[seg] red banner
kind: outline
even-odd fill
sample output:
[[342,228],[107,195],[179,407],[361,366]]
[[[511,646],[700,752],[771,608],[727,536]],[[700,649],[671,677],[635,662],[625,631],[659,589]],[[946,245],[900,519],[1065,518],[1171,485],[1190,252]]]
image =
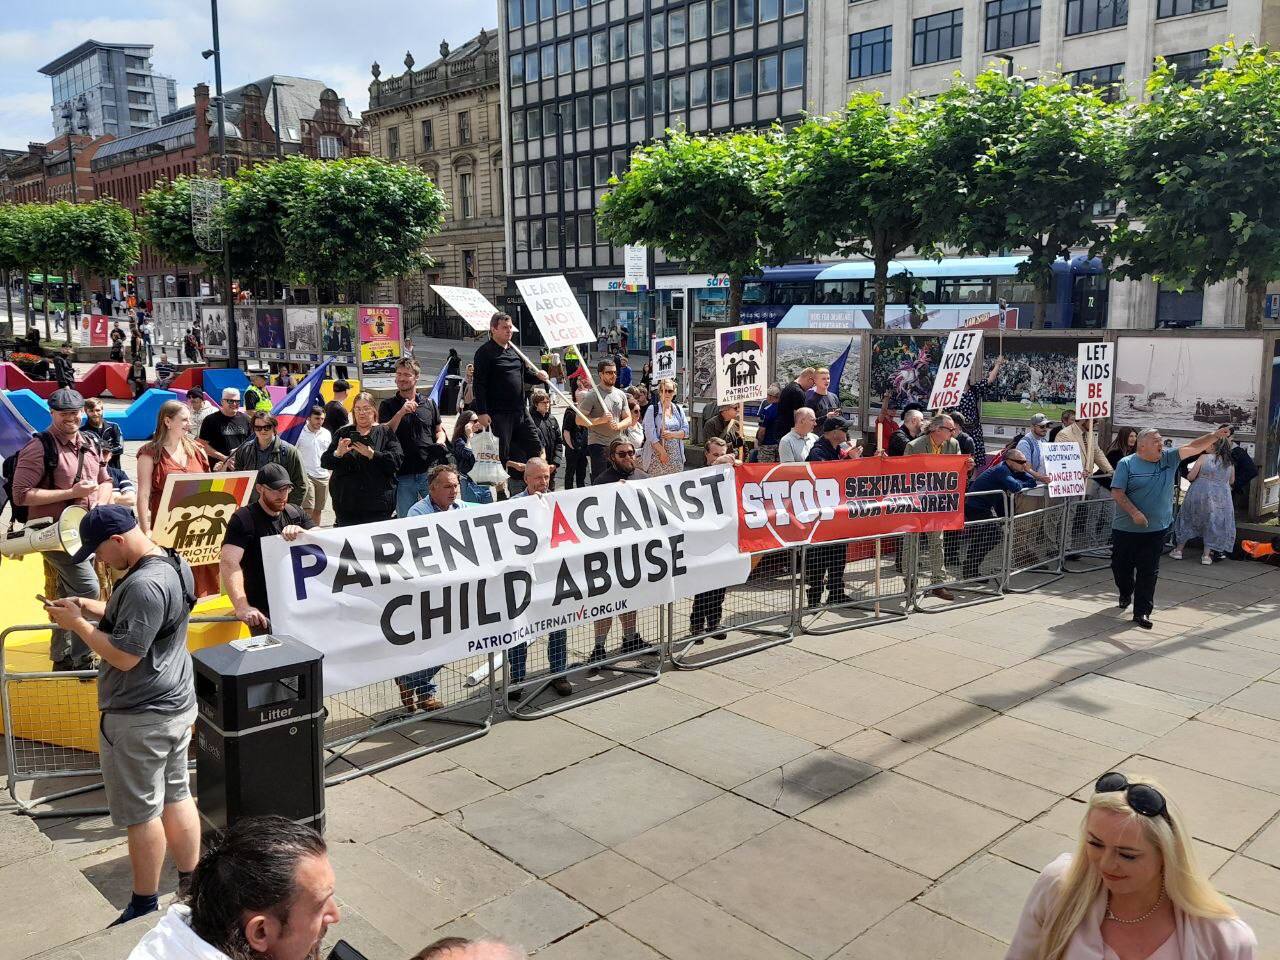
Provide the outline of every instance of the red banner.
[[837,462],[772,464],[748,464],[735,468],[739,521],[739,548],[745,552],[758,552],[800,544],[838,541],[867,536],[960,529],[963,525],[968,459],[962,456],[920,455],[896,458],[871,457]]
[[108,342],[108,331],[109,317],[102,315],[89,315],[89,346],[106,346]]

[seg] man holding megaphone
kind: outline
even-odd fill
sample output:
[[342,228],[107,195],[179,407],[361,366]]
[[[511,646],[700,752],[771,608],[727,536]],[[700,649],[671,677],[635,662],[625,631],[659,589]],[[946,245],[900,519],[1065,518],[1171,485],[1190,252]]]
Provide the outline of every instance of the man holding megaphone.
[[[20,453],[14,469],[12,488],[14,504],[27,509],[27,524],[50,517],[56,526],[66,508],[74,506],[87,510],[100,503],[111,504],[112,484],[105,456],[95,439],[79,429],[85,400],[75,389],[63,388],[54,392],[49,400],[52,421],[48,430],[30,440]],[[46,564],[55,572],[60,596],[96,599],[100,593],[99,581],[90,559],[75,562],[65,550],[49,550],[42,553]],[[55,672],[92,669],[92,652],[75,633],[60,629],[54,631],[50,652]]]

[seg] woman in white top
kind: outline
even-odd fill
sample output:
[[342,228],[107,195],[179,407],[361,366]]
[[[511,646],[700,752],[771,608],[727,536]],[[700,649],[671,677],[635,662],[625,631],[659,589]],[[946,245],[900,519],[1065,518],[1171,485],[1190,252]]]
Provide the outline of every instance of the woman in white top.
[[648,405],[643,418],[644,442],[641,457],[641,468],[651,476],[665,475],[683,471],[685,464],[684,442],[688,435],[688,422],[683,410],[675,399],[676,390],[673,380],[665,379],[659,382],[656,401]]
[[1167,801],[1163,789],[1153,780],[1111,772],[1099,779],[1089,803],[1075,852],[1058,857],[1041,873],[1028,898],[1006,960],[1253,960],[1256,944],[1254,934],[1216,890],[1196,862],[1190,833],[1178,809]]

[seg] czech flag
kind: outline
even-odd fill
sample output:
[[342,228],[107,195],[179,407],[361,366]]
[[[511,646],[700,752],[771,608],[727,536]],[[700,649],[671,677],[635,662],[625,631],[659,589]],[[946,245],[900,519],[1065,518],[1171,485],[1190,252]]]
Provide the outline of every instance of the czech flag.
[[278,433],[281,439],[295,445],[313,405],[324,405],[321,391],[321,387],[332,358],[326,358],[301,381],[272,411],[278,422]]

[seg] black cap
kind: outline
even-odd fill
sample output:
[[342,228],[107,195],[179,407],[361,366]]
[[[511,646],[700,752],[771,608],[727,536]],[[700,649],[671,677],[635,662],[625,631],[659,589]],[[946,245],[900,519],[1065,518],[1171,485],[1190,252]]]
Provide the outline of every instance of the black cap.
[[842,417],[836,416],[829,416],[824,419],[821,428],[823,433],[839,430],[847,433],[850,429],[850,425],[848,421]]
[[93,507],[80,522],[79,529],[81,548],[72,556],[72,562],[80,563],[96,552],[100,545],[112,536],[124,534],[138,526],[137,518],[129,508],[113,505]]
[[293,482],[287,471],[282,465],[273,462],[265,465],[258,470],[255,483],[264,486],[272,490],[280,490],[286,487],[293,487]]
[[50,410],[63,412],[70,411],[82,411],[85,402],[84,397],[76,390],[64,387],[53,392],[49,399],[48,404]]

